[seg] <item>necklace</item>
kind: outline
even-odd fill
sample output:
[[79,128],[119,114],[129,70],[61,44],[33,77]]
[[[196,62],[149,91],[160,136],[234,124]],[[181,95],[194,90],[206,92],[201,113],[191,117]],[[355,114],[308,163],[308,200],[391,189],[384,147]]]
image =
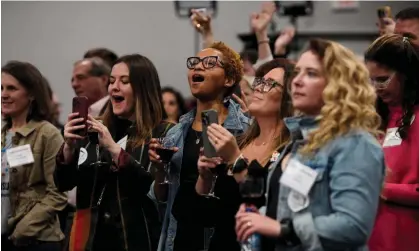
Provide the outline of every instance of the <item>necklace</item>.
[[194,132],[196,137],[196,141],[195,142],[197,146],[200,142],[201,137],[198,135],[197,131],[193,129],[193,125],[192,124],[191,128]]
[[200,142],[200,138],[196,132],[195,130],[195,133],[197,138],[195,142],[197,146]]

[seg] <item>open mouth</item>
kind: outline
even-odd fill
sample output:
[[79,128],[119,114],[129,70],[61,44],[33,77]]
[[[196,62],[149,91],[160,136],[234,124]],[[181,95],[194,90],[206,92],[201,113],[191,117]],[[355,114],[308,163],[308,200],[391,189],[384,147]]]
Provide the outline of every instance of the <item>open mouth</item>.
[[124,101],[126,99],[122,96],[114,95],[112,95],[112,99],[117,103],[120,103]]
[[192,81],[195,82],[202,82],[206,79],[205,78],[203,75],[199,74],[194,74],[192,77]]

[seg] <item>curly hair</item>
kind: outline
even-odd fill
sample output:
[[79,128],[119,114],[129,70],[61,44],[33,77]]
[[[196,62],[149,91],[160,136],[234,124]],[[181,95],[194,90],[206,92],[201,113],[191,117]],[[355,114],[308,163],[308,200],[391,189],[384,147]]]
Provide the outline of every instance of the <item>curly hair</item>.
[[243,74],[243,67],[244,69],[243,62],[239,54],[231,48],[224,43],[220,41],[221,42],[215,42],[208,47],[217,50],[222,53],[223,57],[223,61],[222,61],[225,72],[226,78],[233,81],[234,85],[227,90],[226,97],[232,94],[236,85],[240,82]]
[[308,51],[312,52],[317,56],[321,63],[326,81],[326,86],[323,92],[323,98],[324,104],[318,117],[320,122],[319,127],[308,135],[308,143],[301,149],[301,153],[307,155],[311,155],[330,141],[336,137],[344,135],[353,130],[361,130],[366,131],[375,136],[382,134],[378,130],[381,120],[375,109],[376,94],[374,89],[370,84],[369,77],[369,73],[365,65],[356,56],[353,52],[339,44],[334,42],[320,39],[314,39],[309,42]]
[[[397,131],[402,139],[405,139],[411,123],[411,120],[414,114],[414,106],[419,104],[419,75],[418,71],[419,67],[419,48],[416,47],[411,43],[409,38],[394,34],[389,35],[384,35],[373,42],[367,50],[364,57],[366,61],[375,62],[390,69],[395,71],[401,78],[403,82],[400,88],[402,88],[402,101],[403,115],[397,123],[398,127]],[[377,110],[382,119],[381,129],[385,130],[388,124],[389,110],[387,106],[379,96],[377,102]]]

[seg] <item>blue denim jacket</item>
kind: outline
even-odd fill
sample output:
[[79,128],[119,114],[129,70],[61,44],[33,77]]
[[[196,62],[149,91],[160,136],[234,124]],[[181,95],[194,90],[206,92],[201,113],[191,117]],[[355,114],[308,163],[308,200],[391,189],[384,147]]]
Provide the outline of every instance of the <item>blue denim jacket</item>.
[[[154,182],[151,186],[149,197],[155,201],[159,206],[160,210],[164,207],[165,212],[163,220],[162,230],[158,247],[158,251],[172,251],[176,234],[177,222],[171,212],[172,208],[180,183],[179,184],[180,176],[180,170],[182,166],[183,150],[184,143],[187,133],[195,118],[196,110],[193,110],[180,118],[180,123],[170,129],[166,136],[168,139],[165,147],[178,147],[179,151],[174,154],[172,158],[169,178],[171,182],[169,185],[168,196],[167,202],[165,202],[165,207],[162,206],[162,202],[157,201],[154,191]],[[231,132],[234,132],[238,135],[244,132],[249,126],[251,120],[240,111],[240,106],[232,101],[230,99],[228,109],[228,115],[223,125],[227,129]]]
[[[334,250],[345,251],[364,251],[369,250],[366,245],[373,228],[385,171],[384,155],[381,147],[375,138],[369,133],[359,130],[354,130],[341,137],[336,137],[316,152],[312,158],[304,158],[296,152],[306,139],[294,140],[284,149],[284,153],[290,150],[291,158],[296,159],[306,166],[316,170],[318,174],[314,184],[309,193],[309,204],[306,208],[296,212],[291,211],[288,202],[290,188],[279,183],[280,188],[277,213],[278,222],[285,218],[292,219],[295,232],[302,244],[294,247],[277,244],[276,250],[287,251],[330,251]],[[314,118],[304,117],[285,118],[285,123],[292,135],[302,135],[304,139],[308,132],[317,128],[317,123]],[[284,154],[271,166],[270,176],[275,168],[281,168],[280,164]]]

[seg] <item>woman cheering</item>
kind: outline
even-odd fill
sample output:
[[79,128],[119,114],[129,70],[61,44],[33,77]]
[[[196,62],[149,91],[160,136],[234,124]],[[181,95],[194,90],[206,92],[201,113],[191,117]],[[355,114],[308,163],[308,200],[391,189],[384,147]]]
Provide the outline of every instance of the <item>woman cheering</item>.
[[111,99],[102,118],[103,124],[89,115],[87,123],[90,132],[85,140],[76,134],[76,130],[85,128],[86,124],[76,125],[83,122],[83,118],[77,118],[77,114],[70,114],[65,129],[65,143],[57,156],[56,183],[60,190],[67,191],[77,186],[77,208],[70,238],[70,251],[99,250],[111,250],[115,251],[130,250],[155,250],[160,231],[157,212],[153,202],[146,196],[153,179],[147,169],[149,164],[147,142],[153,137],[159,137],[170,126],[161,123],[163,116],[159,78],[156,69],[150,60],[143,56],[136,54],[120,57],[112,68],[108,89]]

